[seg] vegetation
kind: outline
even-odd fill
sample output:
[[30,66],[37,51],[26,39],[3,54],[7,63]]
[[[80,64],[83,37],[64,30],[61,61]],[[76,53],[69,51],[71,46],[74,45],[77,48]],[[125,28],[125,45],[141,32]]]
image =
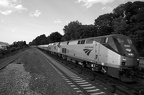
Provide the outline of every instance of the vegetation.
[[39,36],[33,40],[30,44],[31,45],[35,45],[46,44],[59,41],[73,40],[75,39],[91,37],[98,36],[113,34],[121,34],[126,35],[130,37],[134,40],[136,47],[138,50],[141,56],[144,56],[144,2],[140,1],[136,1],[134,2],[128,2],[124,4],[122,4],[115,8],[112,13],[109,13],[101,15],[97,18],[94,21],[94,25],[83,25],[78,21],[73,21],[69,23],[70,24],[64,26],[63,31],[64,31],[64,35],[63,36],[57,32],[55,32],[51,34],[47,37],[43,34],[44,35]]
[[24,48],[28,46],[26,43],[26,41],[17,41],[19,42],[15,42],[11,45],[9,45],[4,49],[0,49],[0,58],[5,56],[6,55],[7,55],[20,49]]

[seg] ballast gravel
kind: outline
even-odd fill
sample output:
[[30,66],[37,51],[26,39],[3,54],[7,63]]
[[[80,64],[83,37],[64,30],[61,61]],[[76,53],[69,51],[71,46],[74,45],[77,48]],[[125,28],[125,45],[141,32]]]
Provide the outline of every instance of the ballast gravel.
[[0,95],[41,95],[41,94],[36,92],[32,90],[31,90],[29,85],[30,85],[31,76],[29,72],[26,72],[23,66],[23,64],[19,64],[14,63],[10,64],[6,67],[6,68],[1,71],[3,72],[0,72]]
[[15,62],[17,63],[12,63],[10,64],[5,68],[1,70],[0,71],[0,95],[77,95],[79,94],[75,92],[61,77],[47,62],[39,53],[34,50],[36,49],[29,49],[31,50],[27,51],[23,57],[24,58],[19,58],[21,59]]

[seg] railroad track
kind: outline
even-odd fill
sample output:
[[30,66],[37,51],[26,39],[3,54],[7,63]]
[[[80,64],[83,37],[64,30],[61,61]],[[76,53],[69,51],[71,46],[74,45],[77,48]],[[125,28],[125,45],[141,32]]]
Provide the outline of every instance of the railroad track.
[[7,60],[1,63],[0,64],[0,70],[1,70],[11,63],[15,61],[19,58],[24,54],[24,52],[23,50],[20,54],[16,54],[12,56]]
[[[70,68],[73,69],[73,68],[76,69],[77,69],[78,73],[79,73],[87,77],[89,77],[90,80],[94,80],[94,78],[102,84],[106,86],[108,89],[109,87],[112,94],[115,93],[117,93],[119,95],[144,95],[144,84],[140,83],[141,82],[128,83],[124,83],[118,80],[104,75],[96,72],[94,73],[90,70],[86,68],[82,68],[82,67],[76,64],[74,65],[71,64],[75,64],[70,61],[64,60],[54,55],[49,54],[49,55],[57,60],[70,69]],[[87,72],[89,72],[92,74],[87,74]],[[76,70],[72,70],[74,71]],[[90,76],[87,76],[88,75]]]
[[88,78],[87,80],[87,77],[80,75],[76,72],[74,72],[70,69],[64,66],[64,64],[59,61],[61,60],[53,60],[53,57],[48,56],[44,53],[42,53],[40,52],[52,66],[61,76],[74,90],[80,94],[78,95],[113,95],[113,93],[112,93],[105,87],[100,83],[98,82],[95,83],[97,84],[92,83]]

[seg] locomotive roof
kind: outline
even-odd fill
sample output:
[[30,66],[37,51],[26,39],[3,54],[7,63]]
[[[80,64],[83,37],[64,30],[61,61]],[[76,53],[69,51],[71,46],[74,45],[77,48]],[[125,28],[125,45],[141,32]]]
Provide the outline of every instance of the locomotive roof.
[[68,42],[80,40],[84,40],[88,39],[99,38],[105,37],[116,36],[124,36],[126,35],[118,34],[111,34],[111,35],[99,36],[95,37],[91,37],[79,39],[67,41],[65,41],[63,42]]
[[[115,36],[119,36],[123,37],[121,36],[126,37],[125,35],[119,34],[110,34],[112,35],[99,36],[95,37],[91,37],[79,39],[66,41],[60,42],[53,42],[56,43],[65,43],[75,41],[83,40],[90,39],[99,38],[106,37]],[[51,44],[51,43],[50,42],[50,44]]]
[[56,42],[47,44],[46,45],[56,44],[60,43],[64,43],[69,42],[76,41],[89,39],[99,38],[106,37],[115,36],[119,36],[123,37],[121,36],[126,37],[125,35],[119,34],[110,34],[112,35],[99,36],[95,37],[91,37],[79,39],[67,41],[60,42]]

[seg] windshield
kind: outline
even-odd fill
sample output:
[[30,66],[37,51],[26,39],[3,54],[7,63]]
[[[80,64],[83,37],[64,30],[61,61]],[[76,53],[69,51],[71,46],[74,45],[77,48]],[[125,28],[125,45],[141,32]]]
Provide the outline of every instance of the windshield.
[[121,46],[125,54],[126,55],[130,56],[134,56],[138,55],[138,53],[132,42],[132,41],[129,37],[123,36],[118,36],[116,37],[115,37]]
[[131,39],[127,38],[116,38],[118,41],[120,43],[127,47],[128,46],[132,45],[132,43]]

